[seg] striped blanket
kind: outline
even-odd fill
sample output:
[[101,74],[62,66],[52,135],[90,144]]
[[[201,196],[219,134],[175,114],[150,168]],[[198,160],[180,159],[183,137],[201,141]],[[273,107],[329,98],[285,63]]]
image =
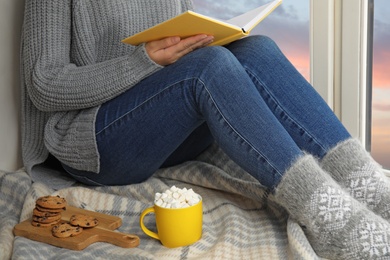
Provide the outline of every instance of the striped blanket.
[[[78,185],[56,191],[40,183],[32,183],[28,175],[22,170],[10,173],[0,171],[0,259],[139,259],[318,259],[307,240],[300,226],[281,209],[266,192],[264,188],[249,175],[228,158],[215,144],[195,160],[170,168],[160,170],[144,183],[125,186],[91,187]],[[123,223],[118,231],[139,236],[141,243],[137,248],[123,248],[107,243],[97,242],[80,251],[74,251],[53,246],[21,237],[14,237],[12,230],[16,224],[30,218],[37,198],[48,194],[57,194],[66,198],[70,205],[121,217]],[[190,246],[171,249],[163,247],[159,241],[145,235],[139,225],[140,214],[146,208],[151,206],[156,192],[160,192],[172,186],[191,188],[203,197],[203,234],[201,240]],[[152,227],[155,223],[154,217],[145,217],[145,224]]]

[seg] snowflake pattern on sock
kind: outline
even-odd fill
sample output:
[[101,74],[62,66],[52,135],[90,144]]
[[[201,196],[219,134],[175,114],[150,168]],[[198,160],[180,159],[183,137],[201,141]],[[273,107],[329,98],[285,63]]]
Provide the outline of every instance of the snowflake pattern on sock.
[[320,235],[320,239],[325,242],[328,238],[331,233],[344,227],[351,217],[353,213],[353,207],[351,197],[341,190],[335,187],[327,185],[323,185],[312,194],[309,207],[310,216],[308,216],[311,220],[312,228],[316,233]]
[[350,245],[346,248],[350,251],[351,257],[357,253],[355,252],[359,252],[359,256],[365,259],[383,259],[384,256],[390,257],[390,227],[388,223],[383,221],[383,222],[376,221],[363,219],[357,227],[353,231],[349,240],[348,239],[346,243]]
[[389,192],[389,185],[388,180],[384,177],[383,173],[379,171],[378,167],[375,163],[369,162],[347,176],[347,187],[350,193],[353,197],[359,201],[364,203],[371,209],[375,209],[378,205],[382,199],[383,195]]
[[[390,225],[384,220],[375,215],[365,207],[355,200],[348,194],[339,187],[328,185],[323,185],[314,192],[311,197],[307,219],[310,224],[310,232],[309,237],[316,243],[316,248],[325,251],[330,250],[327,254],[334,257],[339,256],[343,259],[388,259],[382,257],[390,257]],[[331,247],[328,248],[327,245],[337,245],[338,251]],[[368,220],[365,216],[370,216]]]

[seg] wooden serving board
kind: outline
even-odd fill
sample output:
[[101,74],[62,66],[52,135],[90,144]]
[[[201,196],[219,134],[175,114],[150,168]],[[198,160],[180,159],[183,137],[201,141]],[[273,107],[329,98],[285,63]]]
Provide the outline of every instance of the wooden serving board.
[[76,236],[64,238],[58,238],[52,235],[51,227],[36,227],[31,224],[31,219],[29,219],[16,225],[15,226],[13,231],[15,236],[22,236],[32,240],[42,242],[56,246],[73,250],[81,250],[96,242],[107,242],[121,247],[128,248],[137,247],[140,242],[139,237],[134,235],[117,232],[114,230],[121,226],[122,222],[121,218],[114,216],[82,209],[70,206],[67,206],[66,210],[62,212],[61,222],[69,222],[70,217],[74,214],[82,214],[94,216],[99,220],[99,224],[92,228],[84,228],[82,232]]

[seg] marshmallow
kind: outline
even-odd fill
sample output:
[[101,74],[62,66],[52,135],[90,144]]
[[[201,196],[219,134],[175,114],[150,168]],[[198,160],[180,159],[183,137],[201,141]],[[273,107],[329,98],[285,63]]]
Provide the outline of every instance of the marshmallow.
[[166,208],[172,208],[174,209],[179,208],[183,208],[187,207],[192,206],[200,202],[200,196],[191,189],[184,188],[182,189],[175,187],[177,186],[173,186],[169,189],[168,189],[162,193],[156,193],[154,203],[158,206]]

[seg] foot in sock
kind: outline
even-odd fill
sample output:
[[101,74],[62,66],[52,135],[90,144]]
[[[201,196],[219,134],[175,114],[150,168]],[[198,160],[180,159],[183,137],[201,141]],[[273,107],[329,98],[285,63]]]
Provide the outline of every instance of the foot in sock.
[[320,257],[331,259],[386,259],[390,258],[390,224],[379,216],[370,211],[367,207],[356,200],[337,184],[329,174],[322,170],[315,159],[311,155],[306,155],[301,158],[287,171],[274,191],[275,200],[287,210],[292,218],[296,219],[298,223],[302,226],[313,248]]
[[328,152],[326,156],[321,161],[321,167],[326,171],[339,183],[348,190],[351,195],[360,202],[365,204],[373,211],[387,220],[390,221],[390,181],[384,174],[380,165],[376,163],[367,151],[363,147],[358,140],[351,138],[339,144]]

